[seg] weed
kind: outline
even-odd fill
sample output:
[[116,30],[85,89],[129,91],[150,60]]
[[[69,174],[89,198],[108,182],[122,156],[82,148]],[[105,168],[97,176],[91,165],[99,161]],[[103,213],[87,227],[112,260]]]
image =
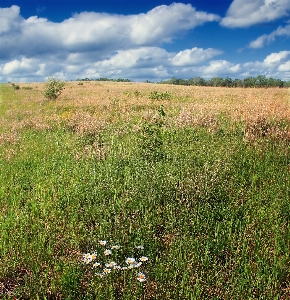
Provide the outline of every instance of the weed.
[[159,160],[165,158],[164,143],[164,139],[165,137],[163,129],[164,123],[164,118],[166,115],[164,111],[163,106],[160,106],[158,110],[158,115],[154,116],[152,122],[144,122],[140,139],[140,143],[142,152],[144,157],[148,159]]
[[152,91],[149,96],[149,99],[154,100],[169,100],[173,97],[172,96],[169,91],[164,92]]

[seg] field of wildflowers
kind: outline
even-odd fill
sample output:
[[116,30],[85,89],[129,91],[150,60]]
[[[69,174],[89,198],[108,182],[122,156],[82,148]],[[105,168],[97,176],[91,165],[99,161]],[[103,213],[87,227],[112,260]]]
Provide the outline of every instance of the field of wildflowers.
[[45,83],[20,84],[17,90],[7,83],[0,86],[0,299],[218,299],[290,299],[290,94],[287,89],[229,88],[197,87],[99,81],[95,82],[67,82],[62,94],[55,100],[46,100],[43,95]]

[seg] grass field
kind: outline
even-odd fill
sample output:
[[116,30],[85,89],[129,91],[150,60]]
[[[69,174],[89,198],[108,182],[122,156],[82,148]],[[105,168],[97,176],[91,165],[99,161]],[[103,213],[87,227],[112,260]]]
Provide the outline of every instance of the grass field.
[[290,94],[288,89],[254,89],[195,87],[132,83],[94,82],[68,82],[61,96],[54,101],[48,101],[43,98],[44,83],[23,83],[17,91],[7,84],[0,85],[0,298],[9,299],[290,299]]

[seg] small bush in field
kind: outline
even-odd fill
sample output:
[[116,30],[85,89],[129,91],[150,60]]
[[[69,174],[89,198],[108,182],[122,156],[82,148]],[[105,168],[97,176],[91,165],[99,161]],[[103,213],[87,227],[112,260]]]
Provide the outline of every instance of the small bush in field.
[[63,89],[64,89],[65,82],[59,80],[55,78],[49,78],[45,86],[44,97],[49,100],[54,100],[61,94]]
[[167,92],[160,92],[154,91],[150,93],[149,98],[149,99],[154,100],[170,100],[172,97],[173,96],[169,93],[171,92],[165,91]]
[[17,90],[21,89],[20,88],[20,86],[15,84],[16,83],[11,83],[12,87],[13,87],[14,91]]

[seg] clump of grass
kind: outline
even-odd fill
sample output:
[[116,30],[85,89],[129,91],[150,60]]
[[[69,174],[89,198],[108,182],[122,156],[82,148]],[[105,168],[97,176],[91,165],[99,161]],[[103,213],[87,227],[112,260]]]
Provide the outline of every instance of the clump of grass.
[[171,93],[167,91],[164,92],[152,91],[149,96],[149,99],[154,100],[170,100],[172,97]]
[[288,141],[290,140],[290,136],[289,121],[284,121],[280,122],[276,121],[271,121],[267,119],[264,117],[258,116],[258,118],[250,120],[246,123],[246,127],[244,133],[246,139],[253,142],[254,141],[259,139],[263,139],[267,138],[276,139],[283,141]]
[[16,144],[19,140],[19,136],[17,132],[10,132],[8,133],[1,133],[0,136],[0,145],[7,144]]

